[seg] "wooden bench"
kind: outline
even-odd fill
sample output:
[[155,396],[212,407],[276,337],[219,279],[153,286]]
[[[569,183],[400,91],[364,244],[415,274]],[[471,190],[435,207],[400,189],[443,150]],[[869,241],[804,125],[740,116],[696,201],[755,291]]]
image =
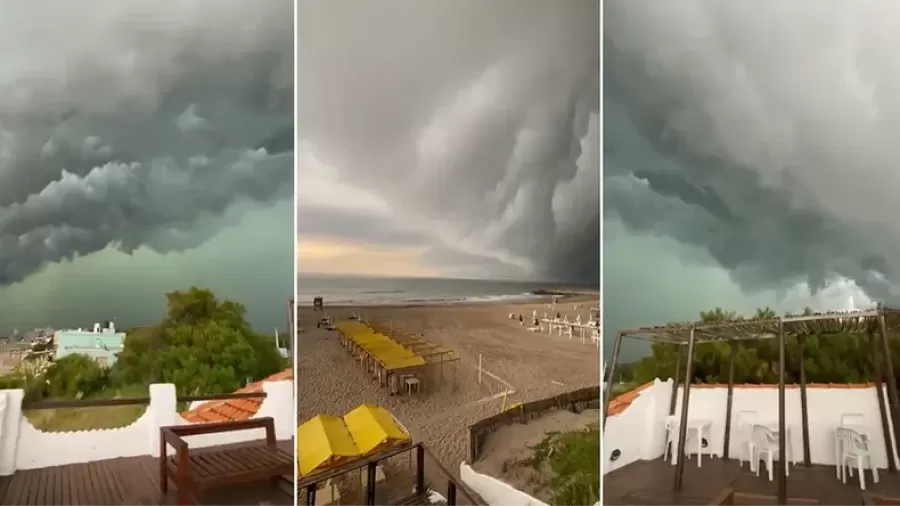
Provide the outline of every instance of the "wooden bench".
[[[293,455],[277,448],[273,417],[265,417],[238,421],[196,424],[162,427],[160,431],[160,457],[159,461],[160,487],[163,496],[168,492],[168,479],[171,478],[177,489],[177,505],[185,505],[196,501],[196,495],[206,490],[222,487],[270,480],[277,484],[282,475],[292,475],[294,471]],[[191,451],[185,437],[199,435],[265,428],[266,440],[264,444],[204,448],[195,452]],[[167,445],[175,447],[175,455],[167,457]]]

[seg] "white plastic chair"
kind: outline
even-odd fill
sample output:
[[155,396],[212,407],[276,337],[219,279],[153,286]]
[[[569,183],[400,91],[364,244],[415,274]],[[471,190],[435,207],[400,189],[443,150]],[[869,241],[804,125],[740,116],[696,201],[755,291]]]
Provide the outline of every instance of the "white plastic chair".
[[759,416],[757,411],[745,411],[738,412],[737,421],[737,432],[736,430],[739,465],[742,467],[744,459],[743,456],[746,455],[746,459],[750,466],[751,471],[757,469],[753,459],[755,452],[753,437],[753,424],[757,423]]
[[854,425],[865,425],[866,421],[865,415],[860,413],[845,413],[841,414],[840,421],[841,426]]
[[[756,467],[755,471],[757,476],[759,476],[759,463],[762,459],[764,453],[770,482],[774,480],[774,467],[773,463],[775,453],[779,451],[779,434],[762,425],[755,424],[752,426],[753,442],[756,451],[754,460]],[[790,475],[790,465],[784,463],[786,467],[786,475]]]
[[[841,448],[843,441],[840,436],[840,428],[846,428],[865,426],[866,422],[865,415],[860,413],[841,413],[838,429],[834,432],[834,442],[836,455],[836,459],[840,459]],[[842,472],[842,467],[839,462],[836,462],[836,477],[841,480]],[[864,441],[867,441],[867,437],[865,434],[861,434]]]
[[[667,416],[665,420],[666,436],[663,459],[666,460],[670,454],[672,455],[671,466],[676,464],[674,453],[677,448],[677,442],[679,422],[676,416]],[[684,451],[687,452],[687,447]]]
[[865,440],[862,435],[853,430],[838,428],[838,437],[841,443],[841,459],[839,465],[841,469],[842,480],[846,485],[848,472],[852,477],[853,471],[853,467],[849,465],[851,460],[855,461],[859,475],[860,489],[866,491],[864,472],[866,467],[872,470],[873,482],[877,484],[879,482],[877,469],[873,464],[870,451]]

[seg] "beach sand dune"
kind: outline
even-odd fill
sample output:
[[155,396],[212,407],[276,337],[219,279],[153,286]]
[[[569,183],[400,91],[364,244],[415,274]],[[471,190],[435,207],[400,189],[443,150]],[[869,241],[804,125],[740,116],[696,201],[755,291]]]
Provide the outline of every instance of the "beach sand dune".
[[[368,320],[396,326],[454,351],[461,359],[444,367],[446,382],[436,387],[433,382],[422,397],[400,395],[392,396],[358,366],[341,345],[337,332],[316,328],[316,320],[323,314],[301,306],[297,315],[297,325],[303,331],[297,336],[298,386],[298,414],[301,423],[319,413],[341,415],[362,403],[378,404],[392,412],[410,431],[416,441],[422,441],[451,472],[458,473],[459,463],[466,458],[467,426],[482,418],[498,413],[502,402],[500,393],[512,388],[508,402],[524,402],[549,397],[561,392],[599,384],[600,367],[599,348],[577,338],[530,332],[516,320],[509,320],[508,314],[522,315],[527,325],[534,310],[555,316],[558,311],[573,321],[578,313],[586,321],[590,307],[597,305],[597,295],[567,298],[551,308],[547,302],[410,306],[327,307],[324,313],[338,321],[361,312]],[[477,382],[479,354],[483,360],[484,375],[481,386]]]
[[562,410],[551,412],[526,424],[515,424],[501,428],[486,437],[480,458],[473,466],[474,470],[497,478],[545,502],[551,502],[549,482],[553,474],[543,467],[537,469],[528,461],[535,456],[532,448],[540,443],[552,432],[581,431],[599,422],[599,410],[589,409],[577,414]]

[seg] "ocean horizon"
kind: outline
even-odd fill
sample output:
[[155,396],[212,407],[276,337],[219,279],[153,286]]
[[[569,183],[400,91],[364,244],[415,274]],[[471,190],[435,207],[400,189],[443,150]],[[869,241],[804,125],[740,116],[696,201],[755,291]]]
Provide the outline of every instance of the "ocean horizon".
[[384,305],[407,304],[486,302],[525,300],[541,297],[540,293],[553,292],[565,292],[596,291],[596,287],[559,282],[535,281],[515,281],[472,279],[409,277],[379,277],[309,274],[300,273],[297,277],[297,305],[311,307],[314,297],[322,297],[326,305]]

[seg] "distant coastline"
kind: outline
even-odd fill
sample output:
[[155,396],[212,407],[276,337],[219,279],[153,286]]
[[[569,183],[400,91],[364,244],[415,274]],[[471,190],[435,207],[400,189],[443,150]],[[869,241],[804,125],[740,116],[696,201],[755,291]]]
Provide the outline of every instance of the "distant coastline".
[[557,282],[506,281],[438,278],[381,278],[369,277],[301,275],[297,281],[297,305],[302,306],[311,306],[314,297],[322,297],[326,306],[348,307],[365,306],[384,306],[399,307],[459,304],[487,304],[539,302],[555,297],[567,300],[579,297],[598,299],[599,291],[591,287],[568,286]]

